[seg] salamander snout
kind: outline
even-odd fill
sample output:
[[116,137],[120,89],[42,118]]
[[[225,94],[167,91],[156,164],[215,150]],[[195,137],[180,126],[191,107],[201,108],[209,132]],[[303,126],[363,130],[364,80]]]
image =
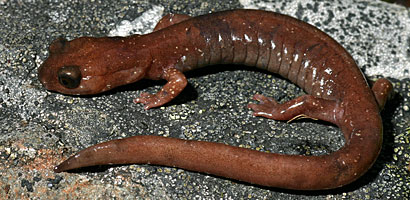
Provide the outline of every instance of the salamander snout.
[[42,85],[47,89],[48,89],[48,84],[49,86],[47,79],[48,81],[47,76],[47,71],[46,67],[43,66],[45,65],[41,65],[39,69],[38,70],[38,78]]

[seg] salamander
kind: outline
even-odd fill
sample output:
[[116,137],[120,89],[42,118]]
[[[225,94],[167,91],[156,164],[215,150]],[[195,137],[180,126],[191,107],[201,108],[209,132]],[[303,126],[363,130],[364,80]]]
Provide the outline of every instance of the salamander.
[[260,68],[284,77],[305,90],[307,94],[283,103],[278,103],[272,98],[257,94],[252,98],[259,103],[252,103],[247,106],[254,111],[253,115],[278,120],[290,120],[301,117],[306,117],[326,121],[337,125],[341,130],[345,139],[345,145],[337,151],[322,156],[289,155],[263,152],[216,143],[146,135],[130,137],[106,142],[84,149],[54,168],[55,173],[88,166],[114,164],[149,164],[175,167],[220,176],[264,186],[300,190],[322,190],[341,187],[354,181],[364,174],[374,163],[381,149],[382,139],[382,121],[380,112],[392,90],[392,84],[385,78],[377,80],[371,89],[350,54],[330,36],[311,25],[286,15],[260,10],[231,10],[194,17],[178,14],[169,14],[160,21],[152,33],[144,35],[133,35],[125,37],[83,37],[68,41],[64,39],[56,39],[49,47],[49,56],[40,67],[38,71],[40,83],[48,90],[73,95],[96,94],[143,79],[166,80],[166,84],[155,94],[142,93],[134,102],[144,104],[146,109],[162,106],[177,96],[187,84],[187,80],[183,72],[202,67],[218,64],[237,64]]

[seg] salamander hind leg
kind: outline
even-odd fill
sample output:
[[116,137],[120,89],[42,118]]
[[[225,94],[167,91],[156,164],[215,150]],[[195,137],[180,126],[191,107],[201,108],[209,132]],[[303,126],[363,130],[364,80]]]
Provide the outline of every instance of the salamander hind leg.
[[318,119],[330,122],[336,124],[338,119],[338,114],[342,113],[340,109],[338,101],[327,100],[309,95],[305,95],[286,102],[281,104],[277,102],[272,98],[266,97],[257,93],[252,99],[259,101],[259,104],[249,104],[247,108],[251,108],[254,111],[253,116],[260,116],[276,120],[288,120],[290,121],[299,118],[307,118]]
[[161,18],[161,19],[157,24],[154,29],[154,31],[156,31],[181,22],[191,18],[191,16],[183,14],[174,14],[170,13],[172,14],[168,14]]

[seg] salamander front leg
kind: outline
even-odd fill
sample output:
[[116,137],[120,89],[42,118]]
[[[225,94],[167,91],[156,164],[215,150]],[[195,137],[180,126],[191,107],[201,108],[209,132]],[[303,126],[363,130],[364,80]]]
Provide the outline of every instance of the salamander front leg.
[[187,81],[186,78],[183,73],[178,70],[174,68],[169,68],[167,69],[166,69],[161,77],[162,78],[168,81],[159,92],[155,93],[157,94],[142,93],[139,98],[134,99],[135,104],[136,103],[141,103],[145,104],[145,109],[149,109],[154,107],[158,107],[163,105],[167,103],[177,96],[185,87],[187,85]]
[[281,104],[277,103],[273,98],[266,97],[257,93],[252,99],[259,101],[259,104],[249,104],[247,108],[251,108],[254,111],[253,116],[261,116],[272,119],[277,120],[293,120],[300,117],[307,118],[318,119],[326,121],[337,124],[338,115],[342,113],[340,109],[341,109],[336,101],[327,100],[309,95],[305,95]]
[[373,83],[372,90],[373,92],[380,109],[381,110],[383,109],[386,102],[388,100],[393,96],[393,87],[392,83],[388,80],[384,78],[380,78],[382,79],[379,79]]

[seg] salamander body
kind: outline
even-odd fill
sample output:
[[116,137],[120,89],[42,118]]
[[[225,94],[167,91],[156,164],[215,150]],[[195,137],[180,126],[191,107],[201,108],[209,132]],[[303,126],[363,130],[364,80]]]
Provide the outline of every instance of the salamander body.
[[372,166],[379,154],[382,142],[382,121],[379,113],[392,89],[391,83],[385,79],[379,79],[371,89],[349,53],[331,37],[314,27],[291,17],[271,12],[254,10],[233,10],[192,17],[185,15],[167,15],[159,23],[152,33],[125,37],[103,38],[84,37],[69,41],[58,39],[51,44],[49,57],[39,69],[39,80],[49,90],[72,95],[94,94],[106,91],[121,85],[132,83],[144,78],[157,80],[164,78],[167,82],[157,94],[142,93],[134,102],[145,104],[146,109],[160,106],[170,101],[182,91],[188,82],[182,72],[214,64],[238,64],[256,67],[281,75],[304,89],[308,94],[281,104],[270,98],[257,94],[253,98],[260,104],[248,104],[256,116],[261,116],[277,120],[289,120],[300,117],[306,117],[328,121],[338,126],[343,133],[346,141],[343,148],[328,155],[319,156],[287,155],[261,152],[212,142],[192,141],[154,136],[137,136],[101,143],[83,150],[57,166],[54,170],[58,172],[86,166],[113,164],[142,163],[170,166],[222,176],[264,186],[303,190],[318,190],[336,188],[352,182],[361,176]]

